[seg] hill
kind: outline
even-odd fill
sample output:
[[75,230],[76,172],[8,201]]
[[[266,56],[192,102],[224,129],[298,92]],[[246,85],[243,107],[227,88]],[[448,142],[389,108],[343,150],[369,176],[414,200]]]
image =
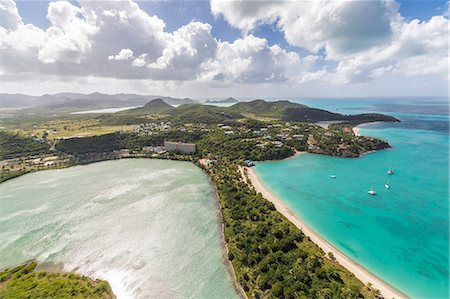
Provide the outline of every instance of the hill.
[[148,102],[142,107],[137,108],[123,111],[122,114],[142,115],[156,113],[167,113],[175,109],[174,107],[166,103],[163,99],[159,98],[152,100]]
[[150,100],[160,98],[170,105],[192,104],[196,102],[188,98],[176,98],[153,95],[125,94],[125,93],[111,95],[96,92],[91,94],[73,93],[65,92],[67,93],[47,94],[39,96],[33,96],[21,94],[10,94],[4,93],[0,94],[0,108],[39,108],[39,107],[56,110],[69,109],[97,109],[115,107],[138,106],[143,105]]
[[365,114],[349,115],[345,115],[337,113],[330,112],[325,110],[313,108],[287,108],[282,115],[282,119],[286,121],[310,122],[329,121],[342,121],[350,123],[356,125],[362,123],[374,122],[378,121],[393,122],[398,122],[399,120],[393,117],[375,113]]
[[232,112],[243,113],[251,114],[259,116],[274,117],[281,117],[287,108],[303,108],[308,106],[300,104],[294,103],[286,100],[274,101],[267,101],[259,99],[254,101],[246,102],[240,102],[228,108],[228,111]]
[[238,113],[229,111],[225,108],[211,106],[199,104],[192,105],[183,105],[178,107],[171,112],[173,116],[171,120],[178,123],[204,123],[209,124],[216,123],[220,123],[228,121],[239,118],[242,118],[242,115]]

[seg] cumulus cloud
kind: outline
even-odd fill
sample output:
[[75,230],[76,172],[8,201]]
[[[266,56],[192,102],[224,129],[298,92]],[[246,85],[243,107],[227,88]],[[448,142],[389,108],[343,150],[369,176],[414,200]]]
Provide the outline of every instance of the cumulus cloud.
[[129,49],[123,49],[116,55],[112,55],[107,58],[110,60],[127,60],[133,57],[133,51]]
[[269,46],[267,40],[262,38],[258,38],[252,35],[248,35],[231,43],[227,42],[220,43],[217,50],[217,54],[215,59],[205,66],[206,74],[204,79],[222,81],[246,83],[267,82],[277,82],[289,80],[290,74],[297,72],[300,65],[300,58],[298,54],[293,52],[288,52],[276,45]]
[[312,52],[317,52],[325,47],[328,55],[336,56],[369,48],[389,38],[392,32],[390,24],[397,15],[398,6],[392,1],[278,1],[229,1],[211,0],[211,12],[216,16],[222,16],[233,26],[247,32],[262,24],[270,24],[275,23],[284,34],[286,39],[290,44],[307,49]]
[[7,21],[1,23],[2,38],[1,51],[4,58],[3,68],[4,72],[19,73],[32,73],[70,75],[90,75],[104,77],[164,79],[171,78],[180,78],[180,74],[190,78],[194,77],[202,62],[213,57],[217,43],[211,34],[211,25],[195,22],[187,25],[172,33],[164,31],[165,25],[164,21],[143,11],[134,1],[80,1],[78,6],[66,1],[49,2],[47,18],[52,25],[45,30],[30,24],[24,24],[17,11],[15,3],[9,0],[1,0],[1,12]]
[[246,34],[264,24],[274,24],[281,31],[289,44],[307,50],[311,53],[324,53],[325,60],[337,62],[337,68],[333,70],[317,70],[317,75],[310,71],[302,71],[298,81],[327,80],[331,83],[346,83],[367,81],[386,73],[395,72],[410,75],[433,73],[443,73],[447,69],[448,45],[448,19],[443,16],[436,16],[427,21],[413,20],[407,23],[399,13],[399,4],[392,0],[346,1],[229,1],[211,0],[211,11],[217,17],[222,17],[231,25],[242,30]]
[[[231,25],[242,30],[242,36],[234,41],[220,41],[213,36],[211,24],[193,21],[171,32],[166,31],[164,20],[141,9],[137,3],[131,0],[113,1],[58,1],[49,3],[47,15],[50,25],[47,29],[24,23],[13,0],[0,0],[0,51],[3,58],[0,73],[2,77],[33,76],[85,77],[171,81],[195,81],[210,85],[261,84],[275,83],[288,85],[319,83],[333,83],[338,84],[370,81],[388,74],[398,74],[410,76],[420,76],[428,74],[442,74],[448,71],[448,19],[444,16],[437,16],[425,21],[413,20],[407,21],[400,16],[397,3],[393,0],[367,1],[252,1],[211,1],[211,11],[217,17],[222,17]],[[281,31],[290,46],[288,50],[263,38],[256,36],[257,28],[266,24]]]
[[400,73],[406,75],[433,74],[438,73],[445,74],[448,70],[448,45],[447,41],[448,35],[448,20],[442,16],[436,16],[427,21],[412,20],[410,23],[403,22],[396,24],[394,31],[395,38],[388,44],[377,47],[344,60],[340,61],[336,71],[337,75],[336,82],[345,83],[357,81],[366,81],[390,72]]
[[0,13],[1,27],[2,27],[7,30],[12,30],[16,29],[19,24],[20,24],[22,20],[19,14],[14,1],[10,0],[4,0],[0,1]]
[[2,40],[1,49],[5,62],[2,67],[6,73],[35,73],[53,75],[111,77],[129,79],[175,80],[213,80],[227,82],[248,82],[246,83],[285,81],[289,79],[291,68],[296,66],[299,59],[298,54],[286,51],[276,45],[269,46],[267,40],[250,35],[231,43],[218,41],[211,35],[212,28],[210,24],[194,21],[172,32],[164,31],[165,25],[164,21],[143,11],[136,3],[130,0],[118,1],[79,1],[79,6],[66,1],[51,2],[48,7],[47,18],[52,25],[45,30],[22,22],[14,2],[10,0],[1,0],[12,21],[1,27],[6,36]]

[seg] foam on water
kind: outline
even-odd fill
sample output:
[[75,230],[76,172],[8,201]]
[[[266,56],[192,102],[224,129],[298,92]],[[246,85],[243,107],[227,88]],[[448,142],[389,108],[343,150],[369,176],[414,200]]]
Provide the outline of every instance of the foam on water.
[[[107,279],[118,298],[237,298],[229,275],[223,263],[218,212],[212,189],[205,174],[190,163],[150,160],[126,160],[103,162],[61,170],[40,172],[23,176],[0,185],[0,204],[3,208],[1,214],[0,238],[4,241],[0,249],[0,268],[6,267],[32,259],[45,263],[63,264],[63,270],[75,271],[93,278]],[[40,186],[41,181],[49,183]]]

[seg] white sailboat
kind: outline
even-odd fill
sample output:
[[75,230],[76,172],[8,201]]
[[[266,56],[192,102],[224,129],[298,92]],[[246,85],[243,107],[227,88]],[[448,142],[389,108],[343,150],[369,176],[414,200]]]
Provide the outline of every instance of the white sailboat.
[[331,178],[335,179],[337,176],[333,174],[329,176],[331,177],[329,178]]
[[387,172],[388,175],[390,175],[394,173],[394,171],[393,171],[391,166],[390,166]]
[[387,181],[385,184],[385,188],[388,189],[390,188],[390,180],[388,176]]
[[368,192],[368,194],[371,195],[376,195],[377,194],[373,187],[373,184],[371,188]]

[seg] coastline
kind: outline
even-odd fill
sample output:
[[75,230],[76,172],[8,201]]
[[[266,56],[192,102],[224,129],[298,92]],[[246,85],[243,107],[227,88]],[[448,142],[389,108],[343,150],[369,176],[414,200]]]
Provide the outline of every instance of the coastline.
[[365,284],[371,283],[372,287],[379,290],[385,298],[408,298],[407,296],[394,288],[375,275],[371,273],[360,265],[348,257],[337,249],[312,229],[281,200],[266,187],[254,170],[250,168],[246,168],[247,170],[248,177],[256,191],[260,193],[268,200],[274,204],[277,210],[297,227],[326,253],[332,252],[336,260],[340,264],[356,276],[361,281]]
[[[240,297],[244,299],[248,299],[247,295],[241,285],[238,281],[236,273],[234,268],[231,262],[228,257],[229,252],[228,245],[225,238],[224,226],[223,219],[222,210],[220,204],[219,196],[216,185],[214,183],[210,175],[206,172],[204,168],[194,163],[198,167],[199,167],[202,172],[205,173],[208,178],[209,183],[211,187],[214,191],[215,203],[217,209],[217,213],[216,215],[219,232],[220,243],[222,251],[222,257],[223,263],[232,281],[236,294]],[[200,162],[202,166],[203,164]]]
[[353,132],[355,135],[356,136],[362,136],[360,132],[360,128],[370,125],[378,124],[379,123],[384,123],[380,121],[378,121],[374,122],[362,123],[352,127]]

